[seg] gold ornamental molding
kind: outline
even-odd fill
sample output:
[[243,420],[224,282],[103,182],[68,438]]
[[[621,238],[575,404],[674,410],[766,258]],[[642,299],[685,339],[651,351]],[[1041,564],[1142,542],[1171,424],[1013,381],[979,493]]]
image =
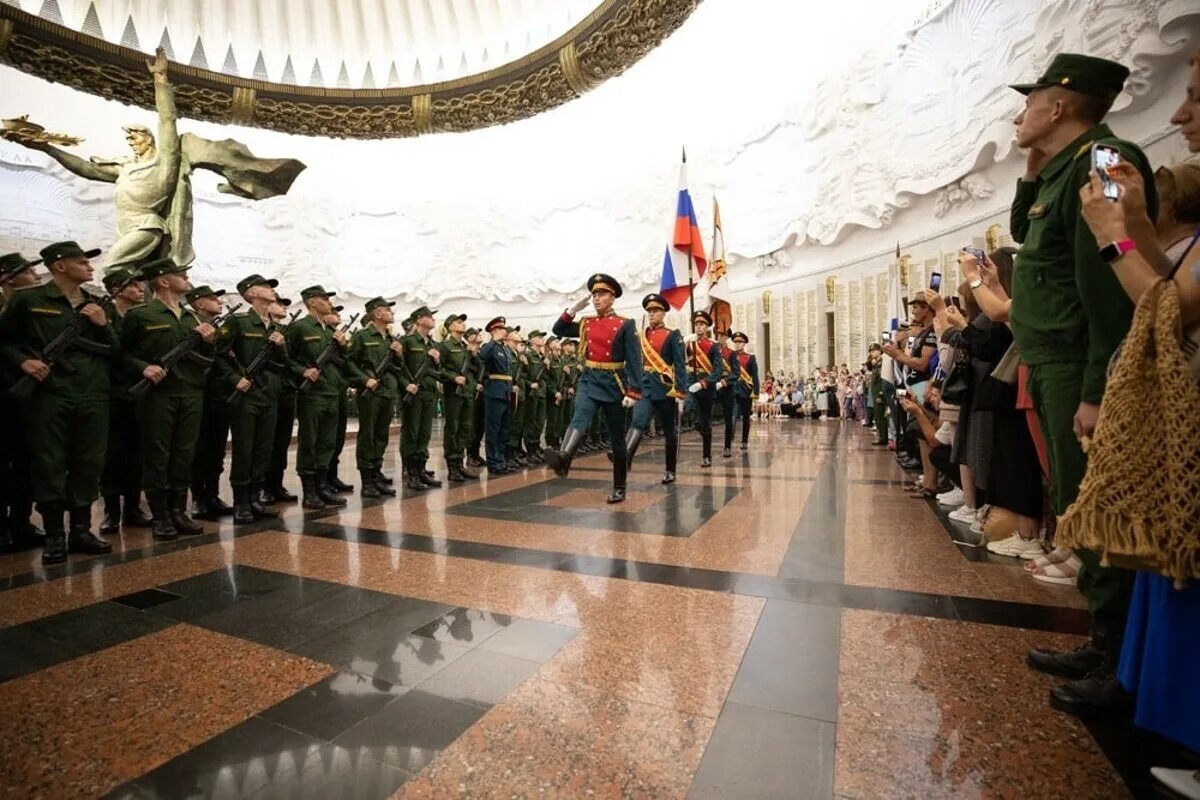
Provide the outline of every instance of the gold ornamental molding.
[[[358,90],[301,86],[247,79],[172,62],[169,69],[179,116],[219,123],[248,125],[296,134],[368,139],[406,137],[437,132],[463,131],[512,122],[541,113],[569,101],[622,72],[659,44],[685,21],[701,0],[603,0],[593,12],[557,39],[518,60],[492,70],[446,82],[401,88]],[[146,54],[71,29],[0,2],[0,61],[31,75],[108,99],[154,109],[153,83],[145,67]]]

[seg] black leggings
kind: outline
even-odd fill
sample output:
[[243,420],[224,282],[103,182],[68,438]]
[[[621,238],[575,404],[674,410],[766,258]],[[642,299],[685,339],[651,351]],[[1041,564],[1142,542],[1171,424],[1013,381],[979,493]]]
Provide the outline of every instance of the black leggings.
[[954,486],[962,489],[960,466],[952,462],[951,457],[952,449],[950,445],[940,445],[931,450],[929,454],[930,463],[951,481]]

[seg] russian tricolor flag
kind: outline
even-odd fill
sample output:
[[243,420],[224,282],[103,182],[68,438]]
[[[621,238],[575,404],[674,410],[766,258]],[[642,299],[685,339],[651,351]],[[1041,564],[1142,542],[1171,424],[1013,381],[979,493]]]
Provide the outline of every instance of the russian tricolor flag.
[[[685,153],[679,174],[678,195],[673,222],[673,234],[670,244],[666,247],[660,285],[660,292],[676,311],[688,302],[692,284],[704,276],[707,264],[703,243],[691,198],[687,188],[686,157]],[[689,253],[691,257],[692,269],[689,276]]]

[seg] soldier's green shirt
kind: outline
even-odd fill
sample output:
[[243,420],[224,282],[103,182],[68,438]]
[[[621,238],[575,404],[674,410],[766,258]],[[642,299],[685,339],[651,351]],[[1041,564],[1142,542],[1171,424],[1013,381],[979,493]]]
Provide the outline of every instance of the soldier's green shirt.
[[[432,362],[428,352],[435,349],[436,343],[431,339],[417,333],[412,333],[401,337],[402,348],[400,379],[403,386],[416,382],[421,391],[436,392],[440,382],[439,365]],[[429,363],[418,382],[415,377],[427,361]]]
[[547,363],[547,367],[542,381],[545,387],[545,395],[552,404],[555,392],[559,392],[562,380],[561,361],[561,357],[557,357],[549,354],[546,359]]
[[[294,381],[298,385],[304,380],[303,373],[308,369],[314,367],[319,356],[333,337],[333,329],[323,325],[314,316],[308,315],[289,325],[285,334],[285,342],[288,353],[288,360]],[[342,378],[335,365],[329,363],[323,370],[308,393],[328,395],[336,395],[341,387]]]
[[[178,315],[156,297],[147,303],[132,309],[124,317],[120,335],[125,366],[131,375],[136,375],[135,382],[140,379],[145,368],[160,361],[169,351],[188,338],[200,323],[199,317],[193,312],[181,307]],[[151,390],[150,395],[170,395],[203,393],[210,366],[199,359],[212,359],[214,355],[213,345],[201,342],[192,352],[195,357],[185,357],[172,367],[165,378]]]
[[528,370],[528,366],[522,363],[520,359],[524,356],[524,352],[519,352],[506,345],[505,346],[509,356],[509,374],[513,379],[512,384],[518,398],[522,400],[526,397],[527,393],[526,377]]
[[469,349],[465,341],[456,339],[452,336],[448,336],[435,345],[440,354],[440,360],[439,371],[444,393],[457,393],[464,397],[474,398],[474,389],[463,388],[460,392],[455,380],[460,375],[468,381],[463,387],[469,387],[478,372],[478,368],[472,369],[471,364],[473,363]]
[[[268,348],[270,334],[276,329],[273,323],[265,323],[257,313],[252,311],[229,318],[219,332],[221,338],[220,359],[222,378],[222,389],[226,396],[242,378],[247,376],[247,371],[253,361],[264,349]],[[253,384],[247,395],[264,397],[273,401],[278,398],[283,381],[291,377],[281,365],[286,353],[286,342],[278,347],[270,346],[265,363],[252,379]]]
[[[76,309],[53,281],[42,285],[17,290],[11,294],[0,315],[0,357],[13,371],[12,375],[19,378],[22,374],[20,364],[26,360],[39,357],[42,350],[52,339],[73,323]],[[89,323],[82,337],[89,342],[69,350],[62,359],[69,367],[53,369],[38,391],[108,396],[111,385],[111,365],[120,355],[119,339],[112,325],[97,327]],[[110,349],[107,355],[90,352],[86,348],[89,343]],[[84,295],[93,303],[101,299]]]
[[1015,259],[1010,323],[1023,363],[1034,365],[1074,361],[1083,365],[1082,401],[1098,405],[1103,395],[1107,365],[1112,353],[1129,329],[1133,307],[1110,266],[1101,259],[1096,239],[1081,215],[1080,189],[1088,182],[1091,168],[1090,147],[1096,142],[1117,147],[1125,161],[1134,165],[1142,175],[1150,218],[1156,218],[1157,199],[1152,172],[1145,156],[1135,144],[1116,138],[1106,125],[1098,125],[1086,132],[1048,162],[1034,182],[1019,181],[1011,212],[1012,237],[1023,244]]
[[[352,337],[348,360],[354,364],[362,378],[359,389],[365,389],[365,381],[368,377],[377,379],[381,382],[373,392],[380,397],[386,397],[394,399],[399,395],[400,389],[393,358],[385,356],[390,350],[393,339],[385,333],[381,333],[369,324],[355,333]],[[382,369],[377,368],[383,363]]]

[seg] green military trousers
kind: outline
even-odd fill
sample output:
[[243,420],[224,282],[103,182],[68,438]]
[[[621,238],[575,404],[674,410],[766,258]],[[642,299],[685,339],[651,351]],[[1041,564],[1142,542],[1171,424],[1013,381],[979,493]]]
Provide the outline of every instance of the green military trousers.
[[43,389],[35,393],[26,406],[26,433],[29,446],[29,464],[33,487],[33,498],[39,506],[64,506],[71,508],[90,506],[98,496],[100,481],[104,466],[109,423],[109,395],[73,395],[51,394]]
[[552,394],[546,398],[545,425],[546,442],[548,446],[557,446],[561,441],[560,425],[565,401],[555,402]]
[[540,453],[543,430],[546,426],[547,400],[544,396],[532,396],[527,399],[528,408],[525,415],[523,436],[527,453]]
[[888,442],[888,429],[887,410],[888,402],[884,392],[881,390],[874,395],[872,411],[876,435],[876,442],[882,444]]
[[511,411],[508,440],[505,444],[509,451],[519,451],[522,447],[525,422],[529,407],[529,400],[528,396],[521,396],[516,407]]
[[[1046,444],[1050,465],[1051,500],[1056,515],[1061,515],[1076,498],[1087,467],[1086,457],[1073,429],[1074,418],[1080,402],[1083,376],[1081,364],[1065,362],[1030,366],[1028,389],[1032,398]],[[1077,588],[1087,598],[1089,614],[1106,617],[1123,626],[1128,607],[1133,578],[1133,572],[1113,567],[1101,567],[1099,555],[1091,551],[1077,549],[1076,554],[1083,563],[1077,581]]]
[[394,412],[395,399],[390,396],[382,396],[378,393],[364,390],[358,394],[357,401],[359,426],[356,443],[356,459],[357,469],[362,472],[381,468],[389,437],[390,427]]
[[461,463],[471,434],[473,407],[472,398],[459,395],[456,391],[450,390],[443,395],[443,407],[445,422],[443,436],[443,454],[447,462]]
[[401,438],[401,456],[406,461],[410,459],[424,461],[429,460],[428,448],[432,432],[432,425],[436,410],[437,396],[435,391],[421,388],[416,394],[410,396],[404,401],[403,414],[403,428]]
[[140,440],[135,403],[132,399],[112,398],[110,405],[109,426],[105,461],[101,482],[101,495],[106,496],[136,496],[140,494],[142,483],[140,449]]
[[339,397],[335,394],[321,394],[310,392],[297,395],[298,438],[297,459],[297,473],[302,476],[317,475],[324,476],[330,465],[336,443],[339,408]]
[[233,487],[262,486],[265,482],[274,442],[276,417],[278,410],[278,401],[272,392],[252,392],[235,399],[230,412],[230,418],[233,444],[230,482]]
[[143,487],[146,492],[156,491],[187,492],[190,486],[195,452],[201,425],[204,401],[201,392],[160,395],[152,390],[138,400],[137,405],[141,436],[141,449],[143,464]]

